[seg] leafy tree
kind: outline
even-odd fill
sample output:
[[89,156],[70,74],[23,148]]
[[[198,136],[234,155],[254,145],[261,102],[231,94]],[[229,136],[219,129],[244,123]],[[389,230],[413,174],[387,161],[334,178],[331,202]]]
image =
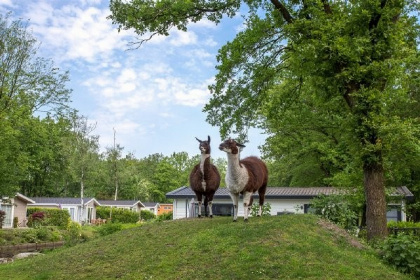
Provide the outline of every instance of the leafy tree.
[[37,56],[37,41],[27,29],[27,25],[20,20],[10,20],[8,15],[0,15],[0,147],[1,151],[0,160],[2,195],[13,195],[17,191],[27,191],[27,195],[35,194],[33,190],[45,193],[53,192],[46,185],[52,186],[54,181],[60,174],[60,157],[57,148],[58,138],[63,128],[59,120],[72,110],[68,107],[71,90],[67,89],[68,73],[63,73],[49,60]]
[[[419,10],[419,1],[385,0],[365,0],[356,2],[312,0],[308,1],[253,0],[209,1],[133,1],[111,0],[110,7],[112,14],[109,18],[121,29],[133,28],[139,35],[151,34],[149,38],[141,40],[140,44],[157,34],[168,35],[171,27],[186,31],[188,23],[205,19],[218,23],[224,15],[231,17],[240,11],[242,2],[247,5],[248,13],[244,17],[244,30],[238,33],[235,39],[224,46],[219,50],[216,83],[209,88],[213,95],[205,110],[212,125],[221,125],[220,131],[223,137],[232,132],[245,135],[248,127],[258,125],[274,135],[285,128],[272,125],[270,121],[281,118],[285,107],[303,104],[307,101],[312,111],[304,112],[316,116],[320,124],[330,116],[330,123],[343,135],[338,139],[343,146],[349,144],[348,151],[356,165],[355,172],[362,174],[367,206],[366,212],[368,239],[383,238],[387,235],[386,224],[385,173],[387,167],[385,159],[395,144],[402,143],[400,151],[419,151],[418,118],[410,112],[415,108],[414,101],[418,101],[418,73],[419,59],[417,45],[419,30],[416,19],[412,13]],[[327,158],[334,160],[341,157],[330,157],[327,152]],[[343,162],[346,169],[348,162]]]

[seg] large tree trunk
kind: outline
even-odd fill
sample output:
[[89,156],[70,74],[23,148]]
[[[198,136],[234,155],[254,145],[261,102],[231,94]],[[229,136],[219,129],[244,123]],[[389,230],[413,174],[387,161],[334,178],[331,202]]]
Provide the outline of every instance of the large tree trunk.
[[384,180],[384,173],[382,165],[373,163],[371,164],[365,164],[363,168],[364,170],[364,185],[366,201],[366,215],[367,233],[367,237],[369,241],[376,239],[381,239],[385,238],[388,234],[387,228],[386,209],[385,189]]

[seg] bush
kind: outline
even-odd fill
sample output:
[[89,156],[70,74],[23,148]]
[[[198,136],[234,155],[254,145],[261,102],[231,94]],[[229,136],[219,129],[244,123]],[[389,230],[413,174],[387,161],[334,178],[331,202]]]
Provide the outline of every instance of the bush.
[[79,223],[72,221],[68,224],[66,233],[64,236],[65,242],[66,240],[66,245],[70,246],[73,245],[77,244],[81,239],[81,226]]
[[171,212],[160,214],[162,215],[158,215],[156,219],[159,221],[170,220],[174,219],[173,218],[173,213],[171,210]]
[[383,259],[389,264],[394,266],[401,272],[414,275],[418,279],[420,276],[420,241],[415,239],[414,236],[409,235],[405,234],[401,234],[397,235],[393,235],[387,238],[384,242],[381,247],[382,255]]
[[[420,234],[419,236],[420,230],[420,223],[413,222],[395,221],[392,221],[388,222],[387,227],[390,233],[391,233],[395,230],[393,229],[400,229],[394,232],[400,233],[404,232],[406,234],[412,235],[418,239],[416,240],[420,240]],[[410,229],[414,228],[417,230],[412,230]]]
[[[271,205],[270,203],[266,203],[263,205],[262,212],[261,216],[270,216],[271,214]],[[257,216],[259,211],[259,203],[253,203],[252,207],[251,208],[251,216]]]
[[37,207],[33,208],[28,208],[27,213],[28,217],[28,227],[32,227],[34,226],[33,222],[33,215],[40,212],[44,213],[44,216],[42,220],[36,222],[36,224],[46,226],[57,226],[64,229],[68,226],[69,222],[71,221],[69,212],[68,211],[64,209],[46,208],[40,208]]
[[[111,217],[112,224],[113,223],[136,223],[139,219],[139,213],[131,211],[127,209],[115,208],[100,206],[101,207],[97,207],[96,212],[97,218],[105,219],[109,219]],[[111,215],[111,211],[112,209],[112,213]]]
[[4,221],[6,217],[6,212],[2,210],[0,210],[0,229],[2,229]]
[[31,214],[28,220],[28,226],[31,227],[36,228],[42,225],[43,225],[45,216],[44,212],[40,211],[39,212],[35,212]]
[[123,227],[121,223],[108,223],[110,224],[105,224],[97,228],[97,232],[102,236],[108,235],[122,230]]
[[155,218],[155,214],[152,212],[148,210],[141,210],[140,215],[141,219],[146,221],[151,220]]
[[348,201],[346,201],[344,196],[340,195],[322,195],[318,197],[313,199],[311,203],[311,207],[315,209],[315,214],[321,217],[341,226],[349,231],[355,231],[358,227],[358,217],[357,212],[353,209]]
[[13,222],[13,228],[17,228],[18,226],[18,217],[14,217]]

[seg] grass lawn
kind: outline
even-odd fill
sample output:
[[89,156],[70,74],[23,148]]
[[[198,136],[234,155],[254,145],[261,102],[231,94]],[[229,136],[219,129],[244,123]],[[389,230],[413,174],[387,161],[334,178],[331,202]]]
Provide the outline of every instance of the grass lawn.
[[128,229],[69,248],[62,248],[44,255],[18,261],[0,266],[0,279],[213,279],[352,279],[413,279],[383,264],[371,249],[364,247],[334,226],[311,215],[287,215],[257,218],[251,217],[249,222],[245,223],[240,218],[237,223],[233,223],[230,217],[221,217],[172,221],[147,224],[141,227]]

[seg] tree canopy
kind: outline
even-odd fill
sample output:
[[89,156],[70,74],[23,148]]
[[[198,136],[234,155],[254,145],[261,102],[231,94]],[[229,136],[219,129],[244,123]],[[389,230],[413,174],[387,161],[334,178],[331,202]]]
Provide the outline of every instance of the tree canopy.
[[[204,109],[210,124],[219,125],[222,138],[234,132],[245,136],[249,127],[257,126],[265,129],[270,137],[265,148],[268,157],[280,160],[286,158],[296,171],[296,164],[307,170],[317,165],[324,174],[323,178],[333,178],[340,173],[342,185],[345,180],[352,187],[363,185],[366,198],[368,239],[383,238],[386,234],[386,205],[385,196],[386,176],[395,168],[389,163],[399,155],[410,153],[409,163],[419,159],[419,121],[417,113],[419,97],[419,28],[417,19],[413,13],[419,10],[419,1],[387,0],[340,1],[314,0],[305,1],[255,0],[233,1],[146,1],[133,1],[111,0],[110,5],[112,14],[109,18],[121,29],[133,28],[139,35],[149,35],[141,43],[150,39],[156,34],[168,35],[171,27],[186,31],[189,23],[204,19],[218,23],[224,15],[230,17],[245,10],[243,31],[219,50],[216,80],[210,87],[212,97]],[[398,144],[398,152],[393,151]]]

